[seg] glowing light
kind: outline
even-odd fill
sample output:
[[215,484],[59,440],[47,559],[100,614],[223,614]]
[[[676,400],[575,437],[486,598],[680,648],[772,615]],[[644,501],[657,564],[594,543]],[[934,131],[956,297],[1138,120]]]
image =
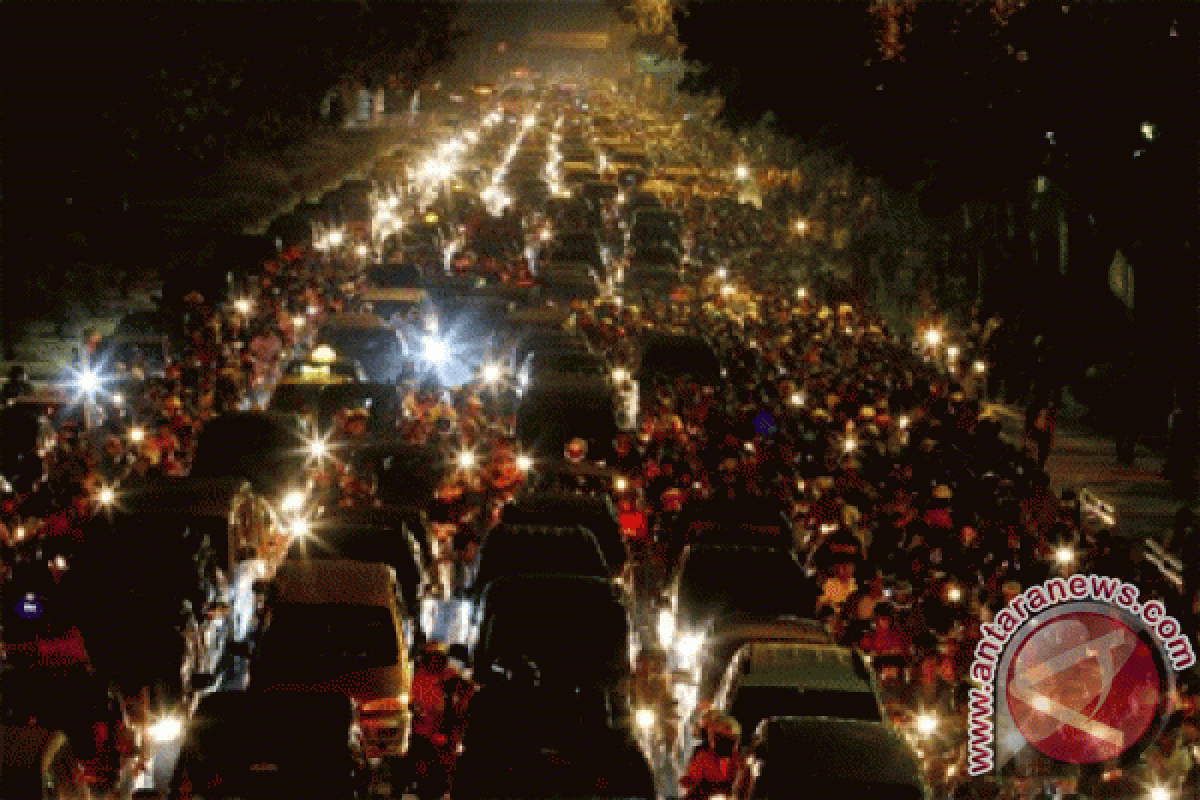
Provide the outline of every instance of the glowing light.
[[1160,786],[1156,786],[1149,789],[1147,795],[1148,800],[1172,800],[1172,793],[1168,788]]
[[283,497],[281,503],[281,510],[285,513],[294,513],[299,512],[303,508],[307,501],[307,495],[303,490],[297,489],[293,489],[286,492]]
[[369,247],[365,244],[360,244],[356,246],[355,251],[358,257],[362,258],[366,258],[369,253]]
[[444,342],[437,338],[433,337],[427,337],[424,342],[424,354],[426,359],[432,363],[438,365],[445,363],[448,357],[448,350]]
[[120,406],[124,404],[124,395],[118,392],[110,395],[110,400],[112,404],[116,406]]
[[1153,123],[1147,122],[1143,122],[1141,126],[1141,132],[1144,138],[1148,141],[1152,141],[1156,135],[1156,127]]
[[612,378],[615,383],[624,383],[630,380],[630,375],[629,370],[623,367],[617,367],[612,370]]
[[617,476],[614,480],[614,489],[618,492],[623,492],[627,490],[628,486],[628,482],[626,478],[622,476]]
[[326,458],[329,454],[329,447],[327,442],[322,438],[317,438],[310,441],[307,445],[310,457],[319,460]]
[[750,172],[749,168],[745,165],[737,165],[735,169],[735,174],[738,180],[744,181],[749,178]]
[[134,426],[129,429],[128,434],[130,441],[136,444],[144,441],[145,437],[145,430],[139,426]]
[[301,516],[296,516],[290,522],[288,526],[288,532],[290,537],[294,539],[306,538],[312,533],[312,526],[311,522],[307,517]]
[[516,456],[515,461],[517,468],[522,472],[528,473],[533,467],[533,458],[524,454],[520,454]]
[[952,361],[957,359],[960,352],[960,348],[956,345],[951,345],[946,348],[946,354],[948,359]]
[[939,330],[931,328],[925,332],[923,337],[927,346],[932,347],[936,347],[941,343],[942,335]]
[[656,726],[657,718],[654,709],[640,708],[635,711],[635,722],[638,728],[644,731],[650,731]]
[[724,284],[721,289],[721,294],[724,296],[731,296],[736,293],[736,288],[729,284]]
[[483,381],[488,384],[494,384],[500,381],[502,377],[502,369],[497,365],[493,364],[489,364],[483,367],[482,373]]
[[918,714],[915,720],[915,726],[918,733],[922,736],[927,737],[935,733],[938,727],[938,721],[937,716],[929,712],[923,712]]
[[168,714],[157,719],[147,728],[147,732],[152,740],[161,744],[177,740],[184,732],[184,723],[181,717],[175,714]]
[[852,453],[857,447],[856,441],[852,438],[848,438],[844,441],[843,448],[846,453]]
[[337,359],[336,351],[331,347],[327,345],[320,345],[312,351],[311,360],[318,362],[331,362]]
[[715,276],[717,280],[722,281],[727,280],[728,272],[726,268],[720,267],[715,272]]
[[703,634],[691,634],[680,637],[676,645],[676,651],[683,663],[689,665],[695,662],[703,649],[705,642],[705,638]]
[[301,328],[305,326],[307,322],[307,319],[305,315],[298,315],[300,314],[292,316],[292,321],[293,327],[297,328]]
[[959,603],[962,599],[962,589],[954,584],[947,589],[947,602],[954,604]]
[[797,406],[803,406],[806,400],[805,392],[793,392],[790,399],[792,405]]
[[986,372],[987,368],[986,362],[982,360],[976,360],[973,364],[973,371],[977,374],[982,374]]
[[795,225],[796,231],[800,234],[806,233],[808,225],[807,220],[803,219],[798,219]]
[[664,644],[671,641],[674,636],[675,630],[675,623],[674,616],[670,610],[662,609],[659,614],[657,624],[657,631],[660,643]]
[[335,247],[339,247],[344,243],[345,235],[343,231],[339,229],[331,230],[327,235],[327,240],[330,246]]
[[1072,548],[1065,546],[1061,546],[1056,549],[1054,556],[1056,563],[1064,567],[1069,565],[1075,560],[1075,554]]
[[909,424],[909,418],[906,416],[900,416],[897,421],[898,427],[902,430],[908,429]]
[[83,393],[91,395],[97,392],[101,387],[101,380],[99,376],[95,371],[88,369],[84,369],[77,374],[76,381],[77,388]]
[[102,507],[110,507],[116,503],[116,492],[112,487],[104,486],[99,489],[96,497],[98,504]]
[[468,470],[473,468],[476,464],[477,460],[475,453],[470,450],[463,450],[458,453],[456,457],[456,463],[460,469]]
[[796,291],[796,295],[798,299],[805,299],[807,296],[807,289],[804,287],[799,287]]

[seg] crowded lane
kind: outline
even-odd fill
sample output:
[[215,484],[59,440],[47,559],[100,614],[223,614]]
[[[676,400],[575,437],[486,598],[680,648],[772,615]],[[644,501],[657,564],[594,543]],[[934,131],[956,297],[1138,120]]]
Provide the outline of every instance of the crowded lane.
[[[4,734],[33,740],[77,796],[185,798],[496,797],[1036,797],[1048,787],[1092,797],[1194,797],[1197,764],[1170,747],[1197,740],[1193,722],[1170,713],[1138,763],[1097,768],[1059,763],[1034,746],[1018,748],[1001,779],[971,775],[967,738],[973,655],[998,615],[1026,589],[1081,572],[1121,578],[1195,630],[1182,590],[1115,531],[1117,522],[1054,490],[1044,468],[1052,438],[1036,413],[1022,447],[1011,442],[986,396],[987,363],[979,336],[933,317],[895,331],[820,259],[770,260],[808,247],[805,210],[764,205],[763,195],[797,177],[731,156],[725,133],[677,112],[636,107],[601,83],[505,92],[453,130],[421,130],[358,178],[274,221],[275,251],[223,280],[189,275],[164,289],[162,312],[126,320],[51,387],[36,388],[15,372],[5,386]],[[1171,702],[1194,709],[1194,684],[1182,674]],[[5,761],[5,781],[46,777]]]

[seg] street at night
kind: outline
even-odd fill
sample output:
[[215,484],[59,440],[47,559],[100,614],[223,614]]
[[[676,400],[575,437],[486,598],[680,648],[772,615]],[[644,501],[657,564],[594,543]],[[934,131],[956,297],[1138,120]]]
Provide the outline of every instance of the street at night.
[[1200,399],[1200,12],[1192,4],[1005,0],[435,2],[179,3],[5,3],[4,243],[0,306],[0,800],[666,799],[1200,800],[1200,499],[1197,495]]

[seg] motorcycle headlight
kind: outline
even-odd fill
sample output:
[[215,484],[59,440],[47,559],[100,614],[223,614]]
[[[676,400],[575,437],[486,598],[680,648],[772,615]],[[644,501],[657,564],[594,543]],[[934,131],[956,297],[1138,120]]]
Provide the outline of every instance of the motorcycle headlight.
[[154,742],[161,744],[176,740],[182,735],[184,728],[184,720],[180,714],[171,713],[161,716],[148,725],[146,732]]
[[673,613],[665,609],[660,611],[658,619],[658,631],[659,641],[663,644],[669,644],[674,637],[675,629],[675,622]]
[[296,513],[303,509],[307,499],[306,494],[303,490],[297,489],[293,489],[286,492],[283,497],[281,503],[281,510],[285,513]]

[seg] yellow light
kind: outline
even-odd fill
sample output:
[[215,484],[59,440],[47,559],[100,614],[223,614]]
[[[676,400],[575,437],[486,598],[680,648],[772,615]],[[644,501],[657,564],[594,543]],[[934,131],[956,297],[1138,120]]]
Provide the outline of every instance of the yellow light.
[[897,421],[898,426],[901,430],[905,430],[909,425],[909,418],[906,416],[900,416]]
[[1055,550],[1055,561],[1061,566],[1068,566],[1074,561],[1075,555],[1073,549],[1067,546],[1061,546]]
[[1149,789],[1147,796],[1149,800],[1172,800],[1172,796],[1171,792],[1168,788],[1160,786],[1156,786]]
[[625,492],[628,486],[628,482],[626,478],[622,476],[617,476],[614,481],[614,487],[617,492]]
[[110,394],[110,399],[113,405],[120,406],[124,404],[124,395],[118,392]]
[[474,452],[469,450],[464,450],[458,453],[456,460],[459,467],[464,470],[473,468],[476,463],[476,457]]
[[792,404],[796,406],[800,406],[804,405],[805,401],[805,394],[802,392],[793,392],[790,399]]
[[234,302],[234,308],[237,313],[244,315],[249,314],[252,309],[252,304],[249,298],[242,297],[236,299]]
[[735,173],[738,180],[746,180],[749,176],[750,172],[748,167],[745,165],[738,165],[735,169]]
[[856,441],[852,438],[847,438],[844,442],[844,451],[847,453],[851,453],[856,449],[857,445]]
[[438,215],[435,213],[430,213],[425,215],[425,222],[432,225],[437,223],[439,219]]
[[977,374],[985,374],[987,367],[986,363],[982,360],[976,360],[973,365],[973,371]]
[[947,599],[949,603],[955,604],[961,601],[962,597],[962,589],[954,584],[947,589]]
[[926,331],[924,335],[924,340],[927,346],[932,347],[936,347],[940,344],[942,336],[939,330],[931,328]]
[[529,472],[533,466],[533,459],[529,456],[524,454],[520,454],[516,456],[515,462],[518,469],[523,472]]
[[617,367],[612,370],[612,377],[615,383],[624,383],[630,379],[630,375],[628,369],[621,367]]
[[344,232],[339,229],[337,230],[333,230],[328,233],[326,239],[330,247],[338,247],[342,245],[344,241]]
[[331,347],[327,345],[321,345],[313,350],[311,357],[313,361],[322,362],[331,362],[337,359],[336,351]]
[[724,296],[731,296],[736,293],[735,287],[729,284],[724,284],[721,289],[721,294]]
[[644,708],[639,708],[635,713],[635,722],[638,728],[644,730],[652,730],[656,724],[656,715],[654,709]]
[[128,433],[130,441],[136,444],[144,441],[145,437],[145,430],[139,426],[134,426],[130,428]]
[[795,226],[798,233],[803,234],[807,231],[808,224],[805,219],[800,219],[796,222]]
[[147,732],[152,740],[160,744],[176,740],[182,735],[184,728],[184,723],[181,717],[173,713],[159,718],[147,727]]
[[297,328],[301,328],[305,326],[307,322],[306,316],[297,314],[292,317],[292,321],[293,327]]
[[796,295],[798,299],[805,299],[807,295],[807,290],[803,287],[799,287],[796,291]]
[[922,736],[929,736],[936,732],[938,725],[938,721],[937,716],[929,712],[923,712],[918,714],[915,720],[915,726],[918,733]]
[[116,495],[115,490],[111,487],[105,486],[100,488],[97,494],[97,501],[101,507],[110,507],[116,502]]
[[488,384],[495,384],[502,378],[502,371],[500,367],[493,364],[484,366],[482,375],[484,382]]
[[355,251],[359,258],[366,258],[369,253],[369,249],[366,244],[360,244],[356,246]]
[[327,443],[324,439],[319,438],[311,440],[308,444],[308,448],[310,456],[315,459],[321,460],[328,456],[329,449]]
[[307,501],[307,495],[303,490],[293,489],[285,493],[281,502],[281,510],[285,513],[295,513],[300,511],[304,506]]
[[955,345],[949,345],[946,350],[947,358],[952,361],[957,359],[960,351],[959,347]]

